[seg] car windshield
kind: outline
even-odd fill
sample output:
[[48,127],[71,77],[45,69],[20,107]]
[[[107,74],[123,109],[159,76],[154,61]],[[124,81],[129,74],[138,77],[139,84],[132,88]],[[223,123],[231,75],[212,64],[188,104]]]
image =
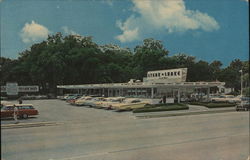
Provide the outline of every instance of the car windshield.
[[15,108],[11,106],[5,106],[1,109],[4,110],[13,110]]

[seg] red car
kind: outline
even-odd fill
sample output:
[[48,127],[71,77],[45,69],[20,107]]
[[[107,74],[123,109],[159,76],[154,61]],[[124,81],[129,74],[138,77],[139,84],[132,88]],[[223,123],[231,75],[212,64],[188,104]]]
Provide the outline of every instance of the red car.
[[[38,110],[35,109],[32,104],[15,104],[15,105],[18,109],[18,113],[17,114],[18,118],[23,118],[25,119],[29,117],[30,116],[39,115]],[[14,111],[14,105],[13,105],[6,105],[1,108],[1,118],[6,118],[13,117]]]

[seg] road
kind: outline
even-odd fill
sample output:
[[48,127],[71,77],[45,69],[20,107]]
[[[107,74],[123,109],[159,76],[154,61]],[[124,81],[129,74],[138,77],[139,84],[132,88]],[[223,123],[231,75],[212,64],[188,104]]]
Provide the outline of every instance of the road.
[[[138,119],[130,112],[125,112],[119,113],[105,110],[82,107],[71,106],[60,100],[38,100],[34,101],[25,101],[25,103],[32,103],[39,110],[40,114],[37,118],[31,118],[27,120],[22,120],[21,124],[48,122],[55,125],[2,129],[1,132],[1,155],[3,160],[102,160],[184,160],[246,160],[249,155],[249,112],[233,112],[213,114],[196,115],[142,119]],[[2,124],[12,124],[13,120],[1,121]]]

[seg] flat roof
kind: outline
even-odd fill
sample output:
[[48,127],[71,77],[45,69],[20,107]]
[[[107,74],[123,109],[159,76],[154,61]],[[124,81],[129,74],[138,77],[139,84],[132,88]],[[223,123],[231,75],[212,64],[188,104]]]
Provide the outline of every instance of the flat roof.
[[187,68],[173,68],[175,69],[170,69],[158,70],[148,71],[147,73],[158,72],[162,72],[171,71],[169,72],[173,71],[182,70],[187,70]]
[[185,82],[167,83],[152,83],[139,82],[135,83],[114,83],[96,84],[92,84],[74,85],[57,85],[57,88],[66,89],[92,89],[111,88],[147,88],[162,87],[177,88],[175,87],[182,88],[192,88],[199,87],[201,88],[221,86],[225,85],[225,82]]

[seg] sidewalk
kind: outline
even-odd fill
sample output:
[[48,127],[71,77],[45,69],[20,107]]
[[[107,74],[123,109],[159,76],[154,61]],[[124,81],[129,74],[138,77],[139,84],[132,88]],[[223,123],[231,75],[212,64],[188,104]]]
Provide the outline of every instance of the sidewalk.
[[133,114],[138,118],[149,118],[166,117],[175,116],[192,115],[205,114],[216,113],[231,112],[235,111],[235,107],[231,107],[217,108],[208,108],[204,106],[192,105],[187,105],[189,106],[189,110],[183,110],[171,111],[153,112],[135,113]]

